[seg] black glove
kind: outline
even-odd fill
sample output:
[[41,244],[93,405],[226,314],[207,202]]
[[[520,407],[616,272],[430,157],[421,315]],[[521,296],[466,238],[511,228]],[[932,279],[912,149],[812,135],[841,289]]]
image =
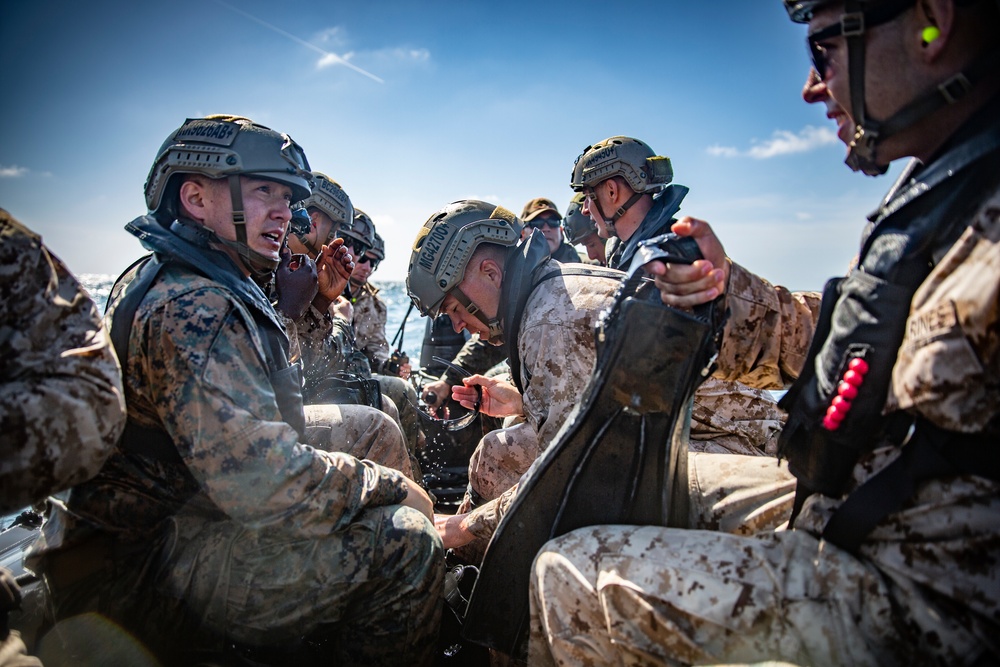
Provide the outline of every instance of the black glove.
[[286,245],[281,252],[281,260],[275,272],[275,288],[277,292],[277,308],[287,317],[292,320],[298,320],[306,311],[318,292],[318,277],[315,262],[306,255],[298,254],[293,255]]

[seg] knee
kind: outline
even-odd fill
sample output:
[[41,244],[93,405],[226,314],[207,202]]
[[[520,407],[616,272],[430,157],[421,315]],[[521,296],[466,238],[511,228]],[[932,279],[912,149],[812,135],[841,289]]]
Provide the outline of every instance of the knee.
[[395,564],[398,568],[397,576],[401,579],[417,586],[421,584],[441,585],[444,572],[444,551],[441,539],[433,525],[421,512],[405,506],[386,507],[385,526],[387,557],[384,562]]

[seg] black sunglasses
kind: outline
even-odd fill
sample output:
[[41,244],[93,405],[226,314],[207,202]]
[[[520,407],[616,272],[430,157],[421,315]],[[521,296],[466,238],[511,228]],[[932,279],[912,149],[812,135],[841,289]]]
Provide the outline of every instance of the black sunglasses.
[[357,262],[359,258],[365,255],[371,248],[362,242],[358,240],[348,237],[344,237],[344,246],[350,249],[352,253],[355,257]]
[[534,229],[540,229],[546,225],[552,228],[558,228],[562,225],[562,220],[557,218],[553,219],[548,218],[544,219],[538,219],[536,218],[528,223],[528,226]]
[[355,263],[359,264],[370,263],[372,271],[376,269],[380,261],[379,259],[373,258],[366,254],[362,254],[355,257]]
[[895,2],[886,2],[866,12],[856,12],[843,14],[838,22],[821,29],[807,36],[807,46],[813,66],[821,79],[825,79],[827,67],[829,63],[825,48],[819,45],[825,41],[842,35],[848,37],[859,35],[863,35],[866,29],[891,21],[907,9],[914,6],[913,0],[895,0]]

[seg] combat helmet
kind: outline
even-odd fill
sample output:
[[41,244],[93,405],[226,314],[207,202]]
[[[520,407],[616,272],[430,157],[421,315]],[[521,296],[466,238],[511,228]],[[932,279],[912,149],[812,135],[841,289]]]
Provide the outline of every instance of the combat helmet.
[[288,135],[277,132],[244,117],[229,115],[214,115],[203,118],[187,119],[161,146],[146,180],[144,190],[148,210],[161,224],[168,225],[178,216],[176,196],[180,185],[179,174],[200,174],[213,179],[229,177],[236,241],[217,240],[237,251],[245,267],[254,275],[264,275],[276,269],[277,262],[261,255],[248,246],[239,176],[243,175],[279,182],[291,188],[293,202],[305,199],[311,192],[309,165],[302,149]]
[[335,224],[330,234],[335,235],[337,231],[352,227],[354,218],[354,208],[349,197],[339,184],[321,172],[315,171],[312,174],[312,187],[311,194],[302,203],[303,208],[315,207],[329,217]]
[[375,260],[381,261],[385,259],[385,244],[383,238],[376,232],[374,235],[374,242],[370,252],[375,256]]
[[351,227],[342,229],[339,235],[354,246],[358,254],[362,254],[374,247],[376,234],[374,225],[371,219],[366,213],[359,209],[354,208],[354,218]]
[[674,178],[669,158],[656,155],[646,143],[633,138],[622,136],[614,136],[585,148],[574,164],[574,168],[571,177],[571,187],[579,193],[586,188],[592,188],[601,182],[615,176],[621,176],[636,193],[653,193],[661,191]]
[[577,193],[572,199],[567,208],[567,212],[563,221],[563,225],[570,244],[581,244],[589,235],[598,231],[596,224],[591,217],[583,213],[582,208],[585,197],[584,193]]
[[406,281],[407,292],[414,304],[423,315],[433,317],[440,315],[441,305],[447,295],[451,294],[490,329],[491,337],[500,335],[499,318],[487,319],[480,309],[457,287],[463,279],[469,260],[480,245],[489,243],[507,247],[517,245],[523,224],[511,211],[497,205],[477,200],[463,200],[451,203],[430,216],[419,232],[413,245]]
[[594,188],[603,181],[616,176],[622,177],[633,191],[632,196],[621,206],[609,216],[595,197],[592,204],[607,223],[611,233],[616,234],[614,225],[627,211],[645,195],[660,192],[672,181],[673,173],[669,158],[656,155],[650,147],[640,140],[623,136],[614,136],[587,147],[577,158],[571,176],[571,187],[578,192],[585,192]]

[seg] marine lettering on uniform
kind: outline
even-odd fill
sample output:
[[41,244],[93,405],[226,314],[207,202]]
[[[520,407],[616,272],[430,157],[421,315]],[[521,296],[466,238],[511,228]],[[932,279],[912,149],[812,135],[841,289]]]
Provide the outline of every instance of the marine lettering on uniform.
[[945,302],[937,305],[933,310],[922,312],[912,317],[907,326],[907,337],[911,344],[935,337],[954,328],[957,324],[957,316],[952,302]]

